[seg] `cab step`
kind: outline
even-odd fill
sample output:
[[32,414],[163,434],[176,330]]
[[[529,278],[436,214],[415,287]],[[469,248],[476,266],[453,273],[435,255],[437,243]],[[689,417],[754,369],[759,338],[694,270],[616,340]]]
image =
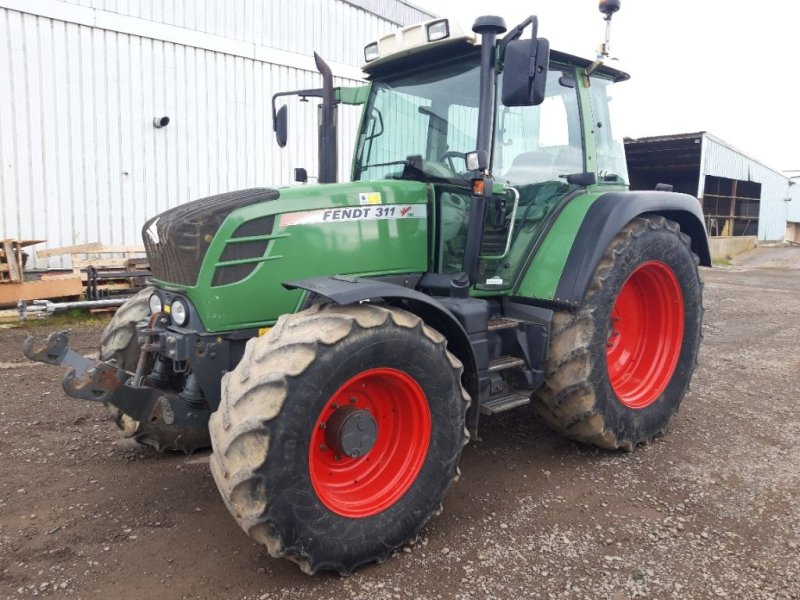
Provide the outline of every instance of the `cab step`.
[[504,317],[497,317],[488,321],[488,331],[493,331],[517,328],[522,322],[522,321],[515,319]]
[[506,395],[490,399],[481,403],[480,410],[482,414],[488,415],[492,415],[507,411],[531,403],[531,397],[520,393],[513,392]]
[[524,367],[526,363],[523,359],[511,356],[501,356],[490,361],[488,367],[488,372],[495,372],[513,368]]

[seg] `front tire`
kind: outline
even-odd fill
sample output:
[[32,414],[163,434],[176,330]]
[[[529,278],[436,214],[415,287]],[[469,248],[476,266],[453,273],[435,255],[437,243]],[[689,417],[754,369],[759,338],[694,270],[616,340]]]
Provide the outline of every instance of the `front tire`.
[[317,305],[303,312],[282,317],[267,336],[250,340],[239,366],[223,379],[222,402],[210,422],[212,445],[211,471],[226,505],[242,529],[265,546],[272,556],[290,558],[309,575],[322,568],[347,574],[364,563],[384,560],[393,550],[414,539],[423,525],[441,509],[441,499],[457,475],[458,458],[467,439],[465,420],[469,397],[461,384],[462,364],[446,350],[446,339],[414,315],[398,309],[366,304],[349,306]]
[[611,449],[621,448],[630,450],[664,432],[686,393],[696,364],[701,335],[702,313],[702,284],[689,237],[681,232],[675,222],[656,215],[635,219],[623,228],[610,244],[597,268],[582,306],[574,313],[557,311],[554,315],[544,384],[536,394],[534,405],[542,417],[557,430],[578,441]]
[[[138,341],[137,326],[140,322],[146,321],[150,317],[149,299],[154,291],[154,287],[145,287],[118,308],[111,320],[105,328],[101,337],[99,356],[101,361],[114,360],[119,368],[132,372],[136,370],[140,352]],[[123,413],[113,405],[107,405],[108,410],[124,437],[135,437],[139,425],[138,421]]]

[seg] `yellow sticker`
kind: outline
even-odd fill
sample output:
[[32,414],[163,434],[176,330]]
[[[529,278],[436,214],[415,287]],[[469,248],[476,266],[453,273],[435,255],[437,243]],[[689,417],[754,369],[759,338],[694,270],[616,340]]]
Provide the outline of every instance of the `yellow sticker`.
[[170,304],[165,304],[163,307],[163,312],[167,313],[168,315],[171,311],[171,307]]
[[382,198],[380,192],[371,192],[367,193],[359,193],[359,205],[377,205],[382,204]]
[[258,336],[260,337],[266,335],[271,329],[271,327],[263,327],[258,329]]

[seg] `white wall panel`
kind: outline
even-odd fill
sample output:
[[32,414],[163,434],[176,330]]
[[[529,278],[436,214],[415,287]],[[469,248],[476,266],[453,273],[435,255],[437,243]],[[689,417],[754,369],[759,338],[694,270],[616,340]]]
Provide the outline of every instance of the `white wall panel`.
[[800,222],[800,177],[795,177],[791,180],[793,184],[790,188],[790,193],[791,201],[788,202],[787,211],[787,221]]
[[[291,184],[292,167],[303,166],[316,175],[316,104],[290,101],[290,141],[282,151],[273,142],[269,102],[273,92],[320,86],[321,80],[308,56],[316,48],[334,67],[334,73],[356,73],[340,65],[359,65],[364,44],[397,26],[389,20],[343,0],[168,0],[0,0],[0,146],[0,236],[48,240],[40,248],[99,241],[106,244],[140,244],[140,227],[147,217],[183,202],[236,188]],[[360,108],[340,106],[340,178],[347,180]],[[413,16],[429,17],[397,0],[363,1],[370,9],[385,7],[397,19]],[[60,259],[31,261],[39,268],[66,266]],[[165,115],[172,120],[166,128],[154,129],[152,118]],[[335,77],[338,85],[358,83],[353,77]]]
[[369,41],[398,27],[429,19],[434,15],[399,0],[63,0],[64,3],[115,13],[220,36],[231,39],[307,54],[317,50],[327,58],[348,64],[360,64],[362,47]]

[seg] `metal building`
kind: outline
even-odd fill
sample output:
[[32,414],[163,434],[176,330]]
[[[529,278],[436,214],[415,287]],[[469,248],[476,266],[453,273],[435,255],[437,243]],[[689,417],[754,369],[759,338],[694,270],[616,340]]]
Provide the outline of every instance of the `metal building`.
[[[360,80],[364,44],[398,27],[431,18],[431,14],[400,0],[0,0],[0,200],[0,237],[48,240],[38,248],[97,242],[115,245],[141,244],[139,229],[145,218],[182,202],[233,189],[290,183],[292,167],[305,166],[312,175],[316,172],[316,112],[312,103],[290,107],[290,141],[283,151],[274,145],[270,115],[270,96],[277,91],[318,87],[322,84],[311,54],[316,50],[332,66],[337,86]],[[346,178],[359,109],[342,106],[340,112],[340,172]],[[37,260],[28,267],[61,267],[59,260]],[[169,117],[166,127],[154,128],[154,118]]]
[[800,244],[800,172],[796,171],[787,172],[790,182],[790,199],[787,206],[786,240],[794,244]]
[[722,140],[706,132],[697,132],[635,139],[625,138],[625,148],[632,189],[653,189],[657,183],[673,184],[675,190],[695,196],[701,201],[709,236],[757,236],[759,242],[780,241],[784,239],[791,195],[791,181],[787,176],[739,150]]

